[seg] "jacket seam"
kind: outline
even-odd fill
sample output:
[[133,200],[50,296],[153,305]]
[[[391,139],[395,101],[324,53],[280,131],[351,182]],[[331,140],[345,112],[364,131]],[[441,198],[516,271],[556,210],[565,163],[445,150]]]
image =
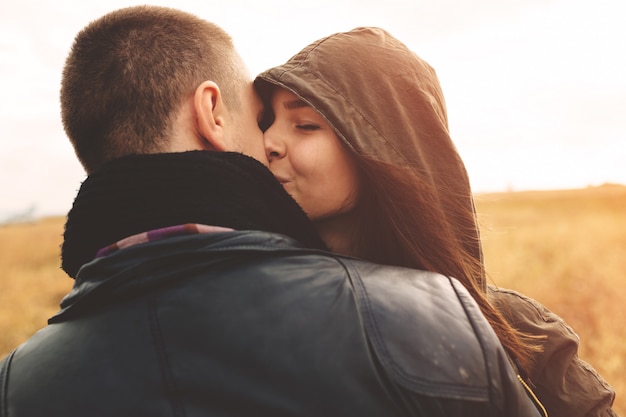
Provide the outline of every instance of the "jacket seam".
[[490,362],[487,357],[487,350],[485,347],[485,342],[483,339],[483,334],[469,313],[466,304],[460,295],[458,290],[453,281],[450,277],[446,276],[458,299],[470,323],[478,341],[481,349],[485,366],[485,371],[487,372],[489,399],[491,404],[499,404],[496,401],[496,392],[494,391],[495,387],[493,385],[491,377],[494,373],[490,365]]
[[14,356],[17,350],[17,347],[8,355],[4,361],[0,362],[0,417],[8,417],[8,381],[9,369]]
[[[467,387],[461,387],[456,384],[447,384],[439,381],[437,385],[441,389],[427,389],[433,386],[433,382],[410,375],[403,371],[395,362],[389,353],[383,340],[378,331],[378,325],[376,319],[372,313],[366,287],[362,281],[358,272],[352,265],[346,265],[341,259],[337,258],[339,262],[345,269],[355,290],[356,296],[362,300],[360,303],[357,299],[357,308],[367,316],[363,324],[366,331],[366,336],[372,339],[372,345],[384,369],[391,371],[398,378],[405,381],[402,385],[409,384],[408,389],[415,389],[420,393],[424,395],[442,395],[451,398],[455,398],[462,397],[467,399],[469,395],[475,400],[485,397],[480,393],[485,391],[481,388],[474,389]],[[485,356],[484,347],[481,342],[481,350]],[[362,309],[360,305],[365,305]]]
[[162,379],[165,389],[166,396],[169,397],[173,415],[177,417],[185,417],[184,405],[181,400],[176,398],[178,395],[178,389],[171,368],[164,344],[164,338],[160,326],[156,310],[156,304],[154,297],[150,297],[147,302],[148,306],[149,324],[150,331]]

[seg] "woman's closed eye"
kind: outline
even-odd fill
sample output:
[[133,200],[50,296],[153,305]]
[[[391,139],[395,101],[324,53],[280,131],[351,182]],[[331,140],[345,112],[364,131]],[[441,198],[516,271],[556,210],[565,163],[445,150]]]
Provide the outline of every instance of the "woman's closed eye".
[[322,127],[316,124],[304,123],[302,124],[297,124],[296,127],[297,129],[307,131],[313,131],[318,130]]

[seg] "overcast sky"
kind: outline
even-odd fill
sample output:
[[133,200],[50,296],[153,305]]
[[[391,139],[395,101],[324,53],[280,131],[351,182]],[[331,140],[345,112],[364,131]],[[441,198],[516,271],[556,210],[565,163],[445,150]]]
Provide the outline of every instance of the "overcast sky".
[[[447,101],[452,135],[467,166],[475,192],[536,189],[578,188],[610,182],[626,184],[626,32],[622,0],[324,0],[301,2],[274,0],[189,1],[151,2],[192,12],[225,28],[233,37],[252,74],[281,63],[310,42],[327,35],[365,25],[384,27],[437,69]],[[84,175],[61,126],[58,101],[61,69],[76,33],[90,21],[111,10],[145,2],[92,0],[88,2],[28,0],[16,1],[0,0],[0,124],[3,130],[0,140],[0,220],[32,208],[35,215],[66,214]]]

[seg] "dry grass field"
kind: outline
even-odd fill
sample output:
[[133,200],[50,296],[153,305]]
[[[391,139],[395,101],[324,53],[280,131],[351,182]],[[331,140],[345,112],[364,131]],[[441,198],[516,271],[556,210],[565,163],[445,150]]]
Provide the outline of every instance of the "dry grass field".
[[71,288],[73,281],[60,268],[60,247],[62,240],[64,218],[47,218],[31,223],[0,226],[0,356],[4,357],[14,347],[29,337],[32,333],[46,324],[46,319],[57,311],[61,299]]
[[620,415],[626,416],[626,326],[624,322],[626,315],[626,187],[607,185],[588,189],[542,192],[523,192],[481,195],[476,196],[488,274],[492,282],[499,286],[515,289],[537,300],[562,317],[577,332],[581,339],[579,356],[591,364],[616,390],[617,396],[614,408]]
[[[476,196],[482,231],[487,268],[491,281],[497,285],[515,289],[536,299],[561,316],[575,329],[581,338],[580,356],[594,366],[615,388],[618,394],[614,410],[626,417],[626,399],[622,395],[626,390],[626,327],[623,323],[626,311],[626,187],[608,185],[580,190],[486,194]],[[46,319],[56,311],[60,300],[73,283],[59,268],[59,250],[64,218],[48,218],[31,223],[0,226],[0,357],[4,357],[9,351],[46,323]]]

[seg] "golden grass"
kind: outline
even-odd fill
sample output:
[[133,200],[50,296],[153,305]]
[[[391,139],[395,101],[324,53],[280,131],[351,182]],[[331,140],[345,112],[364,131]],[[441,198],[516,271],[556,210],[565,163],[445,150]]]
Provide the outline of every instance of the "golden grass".
[[488,274],[492,282],[500,286],[515,289],[537,300],[563,318],[577,333],[581,339],[579,356],[590,364],[616,389],[617,396],[614,408],[619,415],[626,415],[626,402],[621,395],[626,389],[626,379],[623,374],[626,366],[626,327],[623,323],[626,312],[626,279],[626,187],[606,185],[587,189],[543,192],[524,192],[480,195],[476,197]]
[[[581,337],[580,356],[595,367],[618,392],[614,409],[618,414],[626,416],[626,403],[620,394],[626,391],[626,379],[623,375],[626,365],[626,327],[621,323],[626,315],[626,279],[626,186],[604,186],[579,190],[485,194],[476,196],[488,273],[495,284],[517,290],[539,301],[566,320]],[[60,268],[59,255],[64,218],[49,218],[26,224],[0,226],[0,357],[4,357],[12,349],[46,324],[46,319],[57,311],[60,300],[71,288],[73,282]]]
[[60,247],[62,236],[64,218],[49,218],[30,223],[0,226],[0,357],[4,357],[13,348],[27,339],[38,329],[46,325],[46,319],[57,311],[60,300],[71,288],[73,281],[60,268]]

